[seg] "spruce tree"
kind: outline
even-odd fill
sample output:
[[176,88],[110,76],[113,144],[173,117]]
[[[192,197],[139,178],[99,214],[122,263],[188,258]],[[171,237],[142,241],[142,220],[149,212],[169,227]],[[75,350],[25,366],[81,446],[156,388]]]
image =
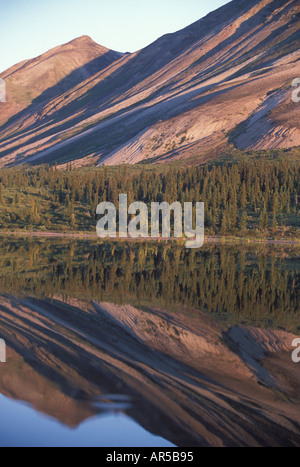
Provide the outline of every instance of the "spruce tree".
[[259,220],[259,225],[261,229],[262,230],[266,230],[268,227],[268,215],[266,205],[264,202],[264,207],[261,213]]
[[247,224],[248,220],[247,211],[245,210],[243,210],[242,215],[240,221],[240,228],[241,232],[245,232],[247,229]]

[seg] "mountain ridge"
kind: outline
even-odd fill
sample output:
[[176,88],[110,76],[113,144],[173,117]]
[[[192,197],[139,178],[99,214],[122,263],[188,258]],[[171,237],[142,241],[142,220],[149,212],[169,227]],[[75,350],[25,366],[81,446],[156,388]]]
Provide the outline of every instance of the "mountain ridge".
[[83,66],[72,70],[76,79],[69,79],[67,74],[61,82],[43,91],[18,113],[13,109],[9,119],[0,118],[0,165],[4,167],[24,163],[64,163],[73,160],[75,165],[114,165],[147,161],[166,162],[175,160],[210,159],[210,154],[239,149],[248,150],[283,149],[300,146],[300,128],[297,117],[297,106],[291,99],[293,79],[300,74],[299,30],[300,26],[300,9],[296,1],[268,0],[252,1],[234,0],[178,32],[164,35],[145,48],[131,54],[121,54],[98,46],[86,35],[67,44],[87,44],[94,58]]

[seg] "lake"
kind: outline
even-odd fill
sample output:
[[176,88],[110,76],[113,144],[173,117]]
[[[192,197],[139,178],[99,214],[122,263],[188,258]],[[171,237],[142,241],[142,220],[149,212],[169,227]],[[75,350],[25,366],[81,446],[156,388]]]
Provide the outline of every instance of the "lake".
[[175,243],[141,242],[134,243],[56,239],[4,238],[0,240],[1,253],[0,288],[0,338],[6,341],[6,363],[0,363],[0,418],[5,421],[0,427],[0,446],[17,446],[196,447],[205,446],[300,446],[300,422],[299,401],[300,366],[292,361],[292,342],[300,333],[300,249],[291,245],[207,245],[196,251]]

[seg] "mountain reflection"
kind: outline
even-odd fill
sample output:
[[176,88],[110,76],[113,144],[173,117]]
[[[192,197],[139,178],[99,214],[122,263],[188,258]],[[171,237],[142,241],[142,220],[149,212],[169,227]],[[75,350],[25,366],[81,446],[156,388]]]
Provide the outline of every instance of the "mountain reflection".
[[66,426],[75,427],[92,417],[111,412],[126,413],[146,430],[179,446],[233,446],[258,445],[295,446],[300,444],[300,419],[298,410],[299,369],[291,360],[291,344],[299,322],[299,276],[297,252],[290,250],[249,249],[245,251],[235,247],[208,247],[197,253],[188,252],[177,246],[103,244],[25,241],[17,239],[13,242],[2,241],[0,313],[0,336],[7,342],[7,363],[0,366],[0,392],[8,397],[29,403],[35,410],[54,418]]

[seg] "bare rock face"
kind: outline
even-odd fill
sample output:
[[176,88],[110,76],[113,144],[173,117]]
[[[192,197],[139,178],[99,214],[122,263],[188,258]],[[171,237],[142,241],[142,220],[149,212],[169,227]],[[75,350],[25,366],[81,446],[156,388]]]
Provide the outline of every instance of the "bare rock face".
[[300,145],[299,103],[292,101],[293,81],[300,76],[300,56],[299,45],[300,11],[299,2],[295,0],[235,0],[177,33],[165,35],[144,49],[131,54],[121,54],[97,45],[89,37],[84,36],[54,49],[35,59],[16,65],[0,75],[7,84],[7,103],[0,103],[0,163],[2,167],[23,163],[64,163],[73,159],[77,164],[112,165],[123,163],[134,164],[146,159],[162,162],[178,159],[212,160],[213,155],[229,149],[255,149],[290,148]]

